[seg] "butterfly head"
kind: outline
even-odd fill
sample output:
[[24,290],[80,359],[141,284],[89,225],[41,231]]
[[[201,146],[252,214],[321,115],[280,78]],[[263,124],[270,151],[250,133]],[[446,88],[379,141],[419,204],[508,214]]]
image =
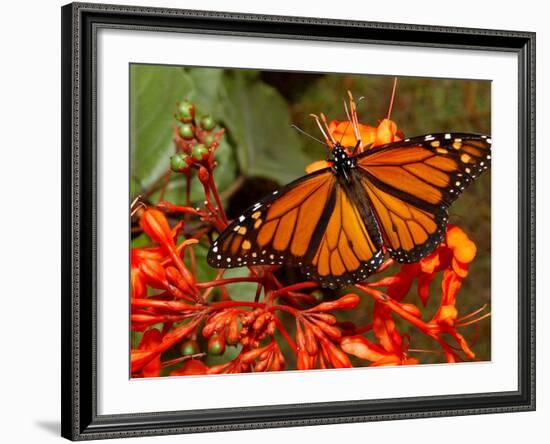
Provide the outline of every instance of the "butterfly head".
[[332,150],[332,163],[331,168],[334,174],[340,174],[349,180],[351,168],[352,169],[356,167],[356,161],[354,156],[350,156],[345,148],[341,144],[337,142],[334,146]]

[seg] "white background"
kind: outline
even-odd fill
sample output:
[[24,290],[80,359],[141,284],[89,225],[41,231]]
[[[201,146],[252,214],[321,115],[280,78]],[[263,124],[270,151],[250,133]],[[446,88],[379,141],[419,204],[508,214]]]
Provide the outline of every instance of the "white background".
[[[3,236],[0,275],[2,279],[2,363],[0,367],[1,435],[4,442],[59,442],[60,302],[60,202],[60,108],[60,1],[26,2],[3,4],[1,35],[0,97],[2,162],[1,187],[3,194],[0,227]],[[548,218],[548,205],[543,206],[541,196],[549,192],[550,179],[542,176],[548,156],[543,151],[543,122],[549,121],[544,112],[550,102],[542,73],[548,61],[549,34],[544,32],[549,16],[542,10],[544,3],[535,1],[486,3],[468,0],[444,5],[439,1],[396,1],[385,4],[341,0],[337,2],[297,2],[280,0],[269,2],[234,0],[230,2],[207,0],[192,2],[172,1],[155,2],[155,6],[181,7],[289,15],[308,15],[368,20],[526,30],[538,32],[538,85],[537,89],[538,119],[538,289],[538,412],[344,425],[250,431],[139,439],[139,442],[216,442],[222,438],[227,442],[299,442],[304,439],[331,442],[337,440],[383,442],[439,440],[462,443],[466,440],[482,441],[519,442],[529,438],[531,442],[544,442],[536,435],[545,433],[550,417],[550,392],[543,378],[547,361],[543,353],[550,330],[544,321],[550,313],[544,299],[548,285],[544,280],[542,252],[550,247],[541,229]],[[118,0],[119,3],[153,5],[152,1],[147,2]]]

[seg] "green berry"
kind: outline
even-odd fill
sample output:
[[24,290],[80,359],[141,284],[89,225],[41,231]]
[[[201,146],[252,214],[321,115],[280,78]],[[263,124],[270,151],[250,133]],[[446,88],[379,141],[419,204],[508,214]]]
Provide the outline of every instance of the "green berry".
[[179,133],[181,137],[188,140],[193,138],[194,134],[193,125],[192,125],[188,123],[183,123],[179,128]]
[[206,115],[202,117],[201,121],[201,125],[203,129],[208,131],[212,130],[215,126],[216,124],[215,120],[209,115]]
[[189,164],[187,163],[187,159],[188,155],[184,153],[177,153],[170,158],[170,166],[173,172],[184,172],[189,168]]
[[210,134],[209,134],[204,137],[204,143],[207,147],[211,147],[214,142],[215,142],[215,138],[214,135]]
[[209,339],[208,344],[208,352],[211,354],[216,355],[220,355],[224,353],[225,349],[225,341],[219,335],[215,334]]
[[314,290],[310,295],[314,298],[316,302],[322,302],[323,300],[323,294],[322,292],[318,290]]
[[209,153],[208,147],[207,149],[206,146],[202,144],[198,144],[192,147],[192,156],[195,160],[200,161],[204,159]]
[[194,355],[200,352],[200,347],[197,341],[195,340],[189,340],[185,342],[184,342],[181,347],[181,354],[184,356],[190,355]]
[[179,119],[183,122],[191,122],[194,118],[195,111],[194,106],[192,103],[185,101],[178,103],[178,119]]

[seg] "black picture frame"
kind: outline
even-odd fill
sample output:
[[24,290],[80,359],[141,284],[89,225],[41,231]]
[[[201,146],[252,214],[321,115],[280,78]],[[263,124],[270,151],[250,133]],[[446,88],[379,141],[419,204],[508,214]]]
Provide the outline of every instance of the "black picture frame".
[[[62,7],[62,303],[62,436],[75,440],[307,425],[524,411],[535,410],[535,33],[511,31],[352,21],[312,18],[273,16],[92,4],[73,3]],[[97,175],[96,152],[96,95],[95,70],[96,32],[100,27],[139,30],[184,32],[364,43],[386,44],[493,51],[507,51],[517,54],[519,69],[519,128],[518,151],[519,194],[518,343],[518,391],[372,400],[161,412],[101,416],[97,414],[96,347],[96,185]]]

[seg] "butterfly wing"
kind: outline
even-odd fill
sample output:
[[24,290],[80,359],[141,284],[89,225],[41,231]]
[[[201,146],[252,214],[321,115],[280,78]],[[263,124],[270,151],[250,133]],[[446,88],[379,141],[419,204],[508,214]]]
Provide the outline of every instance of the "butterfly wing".
[[219,268],[229,268],[247,265],[288,264],[301,266],[314,238],[314,234],[335,186],[335,178],[329,169],[323,169],[294,181],[248,208],[245,212],[231,223],[211,246],[207,259],[211,266]]
[[210,248],[207,260],[212,267],[227,268],[250,265],[286,264],[300,267],[305,274],[317,280],[322,286],[335,288],[363,279],[376,270],[382,261],[382,240],[376,226],[368,223],[363,211],[355,205],[353,200],[330,169],[323,169],[299,179],[253,205],[227,227]]
[[325,218],[320,234],[318,246],[312,252],[303,268],[308,277],[312,277],[324,287],[338,288],[364,280],[378,269],[383,260],[383,253],[382,249],[383,241],[375,219],[362,190],[358,186],[359,182],[353,180],[349,182],[344,179],[339,178],[330,203],[327,207]]
[[368,197],[390,255],[399,262],[415,262],[432,252],[443,239],[448,218],[448,208],[473,180],[489,167],[491,139],[487,136],[455,133],[422,136],[386,145],[364,152],[356,157],[357,170],[361,173],[360,181]]

